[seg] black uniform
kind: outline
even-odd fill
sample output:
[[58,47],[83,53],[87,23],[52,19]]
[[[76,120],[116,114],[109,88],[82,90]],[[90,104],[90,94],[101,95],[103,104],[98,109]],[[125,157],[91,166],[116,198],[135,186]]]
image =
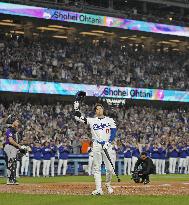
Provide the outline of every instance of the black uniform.
[[147,157],[145,160],[140,158],[138,160],[135,165],[134,171],[135,170],[137,170],[140,166],[140,170],[142,174],[141,176],[142,180],[142,182],[146,181],[149,182],[149,175],[151,174],[155,174],[155,167],[151,158]]

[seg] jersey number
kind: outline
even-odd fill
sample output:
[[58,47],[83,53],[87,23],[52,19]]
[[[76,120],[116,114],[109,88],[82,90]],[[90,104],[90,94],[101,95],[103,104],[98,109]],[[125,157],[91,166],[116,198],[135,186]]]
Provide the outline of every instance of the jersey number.
[[106,129],[106,134],[109,134],[110,130],[108,129]]

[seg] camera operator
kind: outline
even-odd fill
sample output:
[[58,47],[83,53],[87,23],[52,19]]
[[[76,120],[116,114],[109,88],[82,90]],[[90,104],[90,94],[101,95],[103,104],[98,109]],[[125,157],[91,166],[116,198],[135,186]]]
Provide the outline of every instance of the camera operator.
[[140,170],[140,174],[139,174],[142,179],[141,183],[148,184],[150,182],[149,177],[150,174],[154,174],[155,172],[155,167],[152,160],[150,159],[152,158],[147,157],[147,153],[146,152],[142,152],[140,157],[136,163],[134,169],[135,170],[141,169]]

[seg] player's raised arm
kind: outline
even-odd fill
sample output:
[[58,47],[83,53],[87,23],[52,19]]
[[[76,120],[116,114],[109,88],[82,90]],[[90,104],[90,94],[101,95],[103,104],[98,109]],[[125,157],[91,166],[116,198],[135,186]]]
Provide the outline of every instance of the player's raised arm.
[[111,117],[110,120],[111,118],[110,124],[111,126],[110,131],[110,135],[109,142],[115,141],[113,140],[115,139],[117,130],[115,122]]
[[86,94],[85,92],[79,91],[76,95],[74,103],[74,115],[76,120],[83,123],[87,124],[87,118],[83,116],[82,115],[79,109],[80,103],[78,102],[81,102],[84,98]]

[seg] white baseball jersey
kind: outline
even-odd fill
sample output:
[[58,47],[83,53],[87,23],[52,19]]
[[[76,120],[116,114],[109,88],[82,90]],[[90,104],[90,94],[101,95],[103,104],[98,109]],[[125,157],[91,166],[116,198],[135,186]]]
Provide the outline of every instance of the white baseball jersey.
[[[89,125],[91,129],[91,132],[93,141],[104,142],[102,141],[108,142],[110,138],[111,132],[110,128],[116,128],[116,126],[115,122],[112,118],[108,117],[105,116],[104,118],[100,118],[96,117],[92,118],[86,118],[88,126]],[[83,122],[82,118],[75,117],[76,120]]]

